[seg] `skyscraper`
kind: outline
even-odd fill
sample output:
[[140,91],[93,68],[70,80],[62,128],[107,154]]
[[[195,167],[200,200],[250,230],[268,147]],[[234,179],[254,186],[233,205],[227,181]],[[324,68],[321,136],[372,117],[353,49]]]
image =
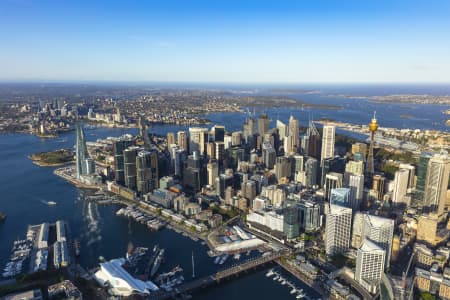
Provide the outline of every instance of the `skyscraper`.
[[207,171],[208,181],[208,185],[213,186],[215,186],[216,180],[216,179],[219,175],[219,166],[217,162],[218,161],[212,160],[214,161],[210,161],[207,165]]
[[375,243],[380,247],[386,251],[385,258],[385,265],[387,268],[390,264],[390,261],[394,228],[394,220],[378,216],[370,215],[366,213],[364,216],[364,224],[363,222],[364,230],[364,237]]
[[399,170],[395,172],[394,185],[394,189],[393,193],[392,200],[395,205],[408,205],[405,198],[407,192],[409,180],[409,174],[408,170],[403,169],[399,169]]
[[291,166],[291,161],[286,157],[276,157],[276,161],[275,170],[276,177],[279,181],[282,178],[290,178],[292,169]]
[[318,203],[308,200],[303,199],[298,203],[299,213],[299,219],[300,227],[307,232],[315,231],[320,228],[320,206]]
[[324,186],[325,192],[325,197],[328,201],[330,198],[332,188],[333,189],[337,188],[341,188],[343,185],[343,175],[339,173],[331,172],[325,176],[325,182]]
[[330,194],[330,204],[333,204],[351,208],[350,198],[350,194],[351,190],[348,188],[332,188]]
[[307,185],[307,187],[312,187],[317,184],[317,180],[318,174],[319,164],[317,159],[312,157],[308,157],[305,164],[305,173]]
[[446,199],[446,195],[449,177],[450,169],[450,159],[447,152],[441,152],[440,154],[436,154],[429,160],[427,170],[427,174],[426,178],[424,199],[426,203],[432,211],[437,212],[439,215],[443,213],[445,205]]
[[258,131],[259,135],[264,136],[265,133],[268,132],[269,127],[269,123],[270,121],[267,115],[268,114],[260,114],[258,118]]
[[119,138],[113,142],[113,148],[114,164],[115,180],[118,184],[125,185],[124,164],[124,158],[123,153],[125,149],[126,149],[134,143],[129,139],[125,138]]
[[362,157],[362,161],[366,161],[367,155],[367,144],[358,142],[353,144],[352,145],[352,153],[353,155],[358,154]]
[[156,151],[140,151],[137,156],[136,160],[137,178],[137,191],[143,194],[148,193],[158,188],[159,183],[158,170],[158,156]]
[[428,152],[423,152],[420,156],[417,171],[416,190],[415,188],[414,199],[419,203],[423,205],[424,204],[423,202],[425,190],[426,177],[427,175],[428,163],[432,156],[432,154]]
[[128,147],[130,148],[124,150],[123,152],[124,166],[124,178],[125,186],[135,191],[137,183],[137,178],[136,159],[139,148],[137,147]]
[[225,127],[221,125],[214,125],[212,129],[213,134],[215,143],[216,142],[224,142],[225,132]]
[[292,239],[298,237],[299,235],[300,224],[299,219],[299,210],[296,202],[294,201],[286,201],[283,210],[284,219],[283,230],[284,233],[288,239]]
[[327,255],[332,255],[345,252],[349,249],[350,243],[351,234],[352,214],[352,209],[344,207],[338,205],[330,204],[328,213],[326,215],[325,244],[325,248]]
[[168,132],[167,135],[167,145],[175,144],[175,137],[173,132]]
[[363,161],[348,161],[345,167],[345,172],[354,174],[359,175],[363,175],[364,173],[364,165]]
[[361,203],[363,199],[364,185],[364,175],[347,174],[346,172],[345,181],[345,186],[346,186],[351,189],[350,190],[350,206],[354,211],[358,211],[360,207]]
[[383,199],[385,187],[385,177],[378,175],[378,174],[373,176],[373,180],[372,189],[377,192],[378,200],[379,201],[381,201]]
[[329,125],[324,125],[323,128],[322,144],[321,155],[321,165],[324,159],[335,157],[334,156],[335,136],[335,126]]
[[358,282],[371,293],[375,293],[380,283],[382,275],[384,271],[385,250],[369,240],[365,239],[362,245],[358,250],[357,255],[355,276],[355,280]]
[[249,137],[251,137],[257,133],[256,126],[256,122],[254,118],[251,117],[247,119],[243,126],[243,136],[246,141],[249,142]]
[[297,153],[299,146],[300,148],[299,128],[299,121],[291,115],[289,121],[289,125],[288,136],[290,137],[289,142],[289,149],[284,149],[289,151],[286,152],[291,153]]
[[76,164],[77,178],[79,179],[82,175],[86,174],[86,166],[85,162],[86,158],[90,158],[89,157],[87,150],[84,132],[82,127],[80,123],[77,123],[76,128]]
[[282,140],[286,137],[287,137],[288,133],[288,127],[282,121],[278,120],[276,122],[276,127],[278,130],[281,141]]
[[270,143],[264,143],[263,146],[262,154],[263,156],[263,160],[264,164],[267,169],[273,169],[276,159],[276,153],[274,149]]
[[189,129],[189,149],[190,153],[197,151],[200,155],[204,155],[205,153],[205,147],[206,137],[208,132],[208,128],[192,127],[190,128]]
[[177,134],[177,144],[182,150],[187,152],[188,150],[188,146],[189,146],[188,142],[187,135],[186,131],[178,131]]
[[192,155],[189,155],[186,161],[185,166],[183,173],[183,182],[186,188],[194,192],[198,192],[201,188],[207,181],[207,170],[202,158],[197,151],[194,151]]
[[321,151],[321,143],[322,143],[320,135],[317,129],[314,124],[314,120],[310,120],[306,135],[305,136],[304,150],[306,155],[316,158],[316,159],[320,159]]

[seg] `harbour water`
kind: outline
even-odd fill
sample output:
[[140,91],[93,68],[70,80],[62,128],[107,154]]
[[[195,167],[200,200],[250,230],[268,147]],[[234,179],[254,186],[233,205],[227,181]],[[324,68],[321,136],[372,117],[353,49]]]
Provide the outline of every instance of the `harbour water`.
[[[179,264],[184,270],[184,275],[187,279],[191,273],[191,256],[194,251],[197,276],[208,275],[218,268],[206,253],[207,248],[201,244],[168,229],[157,232],[151,232],[143,225],[115,216],[118,206],[100,206],[84,201],[82,192],[53,173],[54,168],[37,167],[26,157],[32,153],[72,147],[74,143],[74,133],[68,133],[57,138],[45,140],[27,134],[0,134],[0,210],[7,214],[6,222],[0,223],[0,265],[4,265],[9,256],[13,241],[18,238],[23,238],[28,225],[46,222],[54,222],[59,219],[68,221],[73,235],[80,239],[81,247],[80,263],[85,267],[90,268],[98,265],[98,259],[100,255],[108,259],[124,256],[129,241],[138,246],[151,247],[157,243],[166,250],[167,263],[161,267],[164,272]],[[309,110],[273,109],[266,110],[273,122],[278,118],[286,122],[291,113],[305,125],[311,112],[316,120],[322,117],[358,124],[366,123],[375,109],[381,126],[411,128],[448,130],[442,122],[446,117],[441,113],[446,107],[434,105],[419,105],[363,103],[356,105],[354,99],[337,99],[318,97],[314,95],[298,95],[302,100],[318,103],[322,101],[331,104],[335,101],[345,107],[340,111],[320,109]],[[236,280],[227,282],[220,286],[202,291],[195,295],[195,299],[294,299],[287,288],[264,276],[265,272],[260,271]],[[227,130],[239,130],[247,115],[240,113],[217,113],[206,116],[213,121],[226,126]],[[136,129],[117,129],[95,128],[85,132],[88,142],[109,136],[118,136],[124,133],[137,133]],[[151,127],[151,132],[162,134],[187,128],[182,126],[173,126],[160,125]],[[312,299],[318,296],[311,291],[303,283],[296,281],[298,285],[306,291]],[[398,117],[405,112],[413,117],[405,119]],[[47,201],[55,201],[57,205],[49,206]]]
[[[0,168],[6,172],[0,172],[0,209],[8,215],[6,221],[0,224],[0,265],[4,265],[8,259],[14,240],[24,237],[28,225],[59,220],[66,220],[71,228],[72,235],[80,240],[81,248],[80,264],[87,268],[98,267],[99,255],[109,259],[124,256],[130,240],[135,246],[153,247],[156,243],[166,250],[166,263],[161,266],[161,271],[168,271],[179,264],[184,270],[184,277],[189,281],[192,273],[191,261],[193,250],[195,261],[195,272],[197,277],[205,276],[217,271],[218,267],[207,254],[207,247],[199,241],[195,242],[189,238],[168,229],[155,232],[149,230],[146,226],[115,215],[119,207],[115,205],[101,206],[83,199],[84,193],[53,173],[54,167],[47,168],[34,165],[26,156],[32,153],[73,146],[74,141],[73,132],[52,140],[42,140],[32,135],[20,134],[12,134],[0,135]],[[294,299],[287,288],[265,277],[265,272],[261,271],[195,294],[195,299],[234,299],[248,299],[252,297],[263,299]],[[109,136],[117,136],[130,130],[98,128],[86,131],[88,141]],[[298,286],[304,289],[314,299],[317,295],[304,284],[297,281]],[[229,266],[236,261],[231,257],[221,268]],[[47,201],[55,201],[57,205],[49,206]],[[240,259],[245,259],[245,253]],[[264,284],[264,289],[259,288]]]

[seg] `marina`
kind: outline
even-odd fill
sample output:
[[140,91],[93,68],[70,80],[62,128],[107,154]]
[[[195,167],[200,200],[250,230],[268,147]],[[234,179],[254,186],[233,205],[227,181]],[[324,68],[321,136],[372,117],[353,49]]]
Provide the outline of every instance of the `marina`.
[[146,225],[149,229],[157,231],[161,229],[165,226],[167,225],[167,223],[158,219],[157,217],[148,214],[130,206],[128,207],[119,209],[116,213],[117,216],[122,216],[130,218],[134,220],[139,223]]
[[271,279],[276,282],[280,283],[282,286],[286,286],[290,291],[290,294],[296,299],[310,299],[304,292],[302,288],[298,288],[294,283],[290,281],[286,278],[279,272],[275,271],[274,267],[265,273],[266,277]]

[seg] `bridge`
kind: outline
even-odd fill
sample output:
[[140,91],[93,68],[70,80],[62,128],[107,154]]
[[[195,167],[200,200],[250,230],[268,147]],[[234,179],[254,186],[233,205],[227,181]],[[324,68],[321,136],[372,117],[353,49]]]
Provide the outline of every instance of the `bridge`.
[[151,299],[160,300],[175,298],[179,295],[187,294],[201,288],[205,288],[212,285],[217,284],[224,280],[248,271],[250,270],[271,262],[281,257],[281,253],[273,253],[273,254],[257,258],[253,258],[245,261],[243,263],[234,265],[226,269],[219,271],[212,275],[207,276],[188,282],[177,287],[172,291],[169,292],[165,291],[161,291],[151,294]]

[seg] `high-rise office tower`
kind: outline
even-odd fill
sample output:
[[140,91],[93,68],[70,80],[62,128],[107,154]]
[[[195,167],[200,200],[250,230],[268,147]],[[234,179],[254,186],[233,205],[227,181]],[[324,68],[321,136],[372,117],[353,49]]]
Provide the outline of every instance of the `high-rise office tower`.
[[354,174],[359,175],[363,175],[364,173],[364,165],[363,161],[348,161],[345,167],[345,172]]
[[365,162],[367,157],[367,145],[366,143],[362,143],[359,142],[352,144],[352,153],[355,157],[355,154],[359,154],[356,156],[361,156],[363,161]]
[[305,157],[302,155],[294,155],[292,161],[292,169],[293,173],[302,172],[304,172],[305,166],[304,168],[305,162]]
[[215,157],[219,164],[220,165],[222,165],[225,157],[225,146],[223,142],[218,142],[216,143],[215,144]]
[[302,199],[298,204],[299,214],[299,219],[300,227],[307,232],[311,232],[320,229],[320,205],[317,203],[306,199]]
[[289,158],[285,157],[276,157],[276,161],[275,170],[276,177],[279,181],[282,178],[290,178],[292,169],[291,166],[291,162]]
[[230,187],[231,189],[234,185],[234,179],[232,174],[220,174],[218,178],[216,178],[216,190],[218,195],[223,199],[225,199],[225,193],[226,189]]
[[206,128],[195,127],[191,127],[190,129],[189,127],[189,149],[190,153],[197,151],[200,155],[204,155],[205,153],[205,143],[207,139],[208,129]]
[[418,203],[423,205],[424,203],[423,202],[425,190],[426,176],[427,175],[428,163],[432,156],[432,154],[428,152],[423,152],[420,156],[417,171],[417,175],[416,186],[414,194],[414,198]]
[[197,151],[194,151],[192,155],[189,155],[185,163],[185,167],[183,171],[183,182],[186,188],[194,192],[198,192],[207,181],[207,170],[202,158]]
[[372,189],[377,192],[378,200],[379,201],[381,201],[383,199],[385,188],[385,177],[382,176],[377,174],[378,175],[374,175],[373,178]]
[[119,139],[114,141],[113,143],[113,147],[114,165],[115,181],[119,184],[124,185],[125,183],[124,166],[124,158],[123,154],[124,150],[131,146],[132,146],[133,142],[130,140],[125,138],[121,138]]
[[215,186],[216,180],[216,179],[219,175],[219,166],[217,162],[218,161],[212,160],[214,161],[210,161],[207,165],[207,166],[208,186]]
[[436,212],[439,216],[443,213],[445,205],[446,200],[446,196],[449,178],[450,168],[450,159],[447,152],[441,152],[440,154],[436,154],[430,159],[428,163],[424,197],[425,203],[427,204],[431,211]]
[[214,125],[212,129],[213,137],[214,135],[214,141],[217,142],[224,142],[225,132],[225,127],[221,125]]
[[289,121],[289,126],[288,135],[290,138],[290,147],[289,152],[293,153],[297,153],[299,146],[300,148],[299,128],[299,121],[291,115]]
[[189,147],[187,135],[186,131],[178,131],[177,134],[177,145],[184,151],[188,152],[189,149],[187,148]]
[[234,131],[236,132],[232,132],[232,144],[233,148],[235,146],[240,146],[242,142],[242,132],[240,131]]
[[85,160],[89,157],[86,145],[85,137],[83,129],[80,123],[77,123],[76,128],[76,164],[77,178],[80,178],[81,176],[86,174],[86,167]]
[[288,127],[284,123],[279,120],[277,120],[276,123],[276,127],[278,130],[281,141],[282,140],[286,137],[287,137],[288,133]]
[[186,159],[187,153],[187,152],[181,149],[175,149],[173,153],[173,161],[174,175],[179,176],[177,177],[182,177],[183,173],[182,172],[184,163]]
[[215,144],[212,142],[208,142],[206,145],[206,157],[208,160],[215,159]]
[[357,251],[357,255],[355,276],[355,280],[371,293],[375,293],[377,289],[380,284],[382,275],[384,271],[385,250],[369,240],[365,239],[361,247]]
[[274,149],[270,143],[264,143],[262,149],[263,147],[262,153],[264,165],[265,165],[267,169],[273,169],[276,159],[276,153]]
[[414,166],[409,164],[401,163],[399,166],[399,170],[406,170],[408,173],[408,191],[409,191],[415,187],[415,168]]
[[130,148],[124,150],[123,152],[124,166],[124,185],[133,190],[135,190],[137,186],[137,178],[136,159],[139,148],[137,147],[128,147]]
[[330,192],[330,204],[333,204],[351,208],[350,197],[351,190],[348,188],[332,188]]
[[358,175],[345,173],[345,183],[344,185],[349,188],[350,188],[350,206],[353,210],[354,211],[358,211],[362,202],[363,198],[364,186],[364,175]]
[[322,144],[321,151],[321,164],[325,159],[334,157],[335,136],[335,126],[329,125],[324,125],[323,128]]
[[139,135],[141,139],[144,143],[144,149],[147,150],[151,149],[151,143],[150,139],[147,125],[145,120],[141,115],[138,120],[139,134]]
[[250,137],[254,136],[257,133],[256,122],[254,118],[251,117],[247,119],[243,126],[243,135],[244,139],[248,142]]
[[156,151],[149,151],[145,150],[139,152],[136,158],[136,162],[137,176],[136,180],[137,186],[137,191],[143,194],[148,193],[158,188],[159,184],[158,161],[158,155]]
[[321,183],[322,187],[325,183],[325,179],[326,175],[327,174],[331,172],[334,172],[343,174],[345,171],[346,162],[346,158],[344,157],[342,157],[336,156],[332,158],[328,158],[322,161],[321,168]]
[[268,132],[269,127],[269,123],[270,121],[267,115],[268,114],[260,114],[258,118],[258,131],[259,135],[264,136],[265,133]]
[[409,171],[404,169],[399,169],[399,170],[395,172],[394,184],[394,188],[392,198],[394,204],[397,205],[408,205],[408,204],[405,197],[407,193],[408,186],[409,180]]
[[368,214],[367,212],[357,212],[354,217],[353,227],[352,242],[352,247],[359,248],[364,240],[365,238],[375,243],[380,247],[386,251],[386,256],[385,266],[388,267],[390,262],[390,258],[392,249],[392,245],[394,229],[394,220],[378,216]]
[[325,248],[327,255],[332,255],[345,252],[349,249],[350,243],[351,234],[352,214],[352,210],[353,209],[337,205],[331,204],[329,206],[329,210],[326,215],[325,242]]
[[304,136],[303,149],[304,154],[313,157],[317,159],[320,159],[321,151],[321,144],[322,142],[321,137],[317,129],[314,124],[314,120],[310,120],[308,128],[305,136]]
[[331,172],[325,175],[325,181],[324,187],[325,191],[325,197],[328,201],[331,193],[331,190],[337,188],[341,188],[343,185],[343,175],[339,173]]
[[367,158],[367,166],[366,170],[367,178],[371,179],[373,177],[374,173],[374,155],[373,151],[374,147],[374,136],[376,132],[378,129],[378,125],[376,117],[374,112],[374,115],[368,127],[371,134],[370,139],[370,144],[368,153]]
[[173,132],[168,132],[167,135],[167,145],[175,144],[175,136]]
[[291,239],[295,238],[299,236],[300,225],[299,218],[299,210],[296,202],[294,201],[286,201],[283,208],[283,217],[284,215],[283,224],[283,231],[287,238]]
[[392,243],[394,230],[394,220],[382,217],[371,215],[365,213],[363,227],[364,225],[364,237],[375,243],[380,247],[386,251],[386,256],[385,265],[387,268],[390,264],[390,260],[392,247]]
[[316,185],[317,185],[317,180],[319,168],[319,163],[317,159],[312,157],[308,157],[305,163],[305,173],[307,185],[307,187],[312,187]]

